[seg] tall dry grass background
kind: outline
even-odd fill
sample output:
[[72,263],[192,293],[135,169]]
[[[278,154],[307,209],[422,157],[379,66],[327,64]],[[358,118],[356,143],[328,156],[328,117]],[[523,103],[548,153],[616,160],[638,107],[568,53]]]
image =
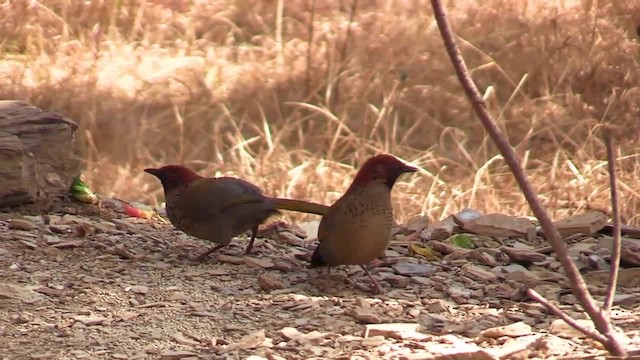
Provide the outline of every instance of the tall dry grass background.
[[[80,123],[78,134],[87,182],[100,193],[152,203],[163,200],[158,182],[140,169],[167,163],[183,163],[206,175],[237,175],[260,185],[269,194],[331,203],[345,190],[362,160],[378,152],[390,152],[421,167],[422,172],[402,179],[393,193],[399,222],[421,213],[437,220],[464,207],[515,214],[529,214],[528,206],[474,114],[452,70],[427,0],[359,0],[354,10],[354,1],[138,0],[123,1],[33,0],[7,1],[0,5],[1,32],[0,98],[25,100],[39,107],[62,112]],[[608,210],[609,199],[604,146],[596,131],[602,123],[613,122],[625,128],[619,156],[622,210],[626,222],[639,223],[638,210],[640,202],[639,114],[640,98],[640,46],[636,28],[640,23],[640,4],[637,0],[571,1],[452,0],[445,3],[466,60],[493,113],[526,163],[526,168],[554,218],[594,208]]]

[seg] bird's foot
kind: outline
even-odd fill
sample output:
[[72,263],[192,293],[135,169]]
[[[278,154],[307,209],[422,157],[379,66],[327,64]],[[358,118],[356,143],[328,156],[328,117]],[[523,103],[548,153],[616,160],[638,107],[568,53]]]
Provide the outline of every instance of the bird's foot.
[[372,281],[370,283],[371,287],[370,288],[371,293],[375,295],[379,295],[384,294],[384,291],[380,284],[375,280],[373,278]]
[[343,279],[348,283],[359,290],[364,292],[368,292],[370,291],[369,287],[366,286],[352,279],[348,276],[346,275],[342,275]]
[[375,295],[383,294],[385,292],[384,291],[381,286],[375,278],[374,278],[365,265],[361,265],[361,267],[369,278],[371,287],[370,291]]
[[211,254],[217,251],[223,247],[227,245],[225,243],[224,245],[220,245],[216,246],[215,247],[210,249],[198,256],[193,259],[194,261],[198,262],[202,262]]

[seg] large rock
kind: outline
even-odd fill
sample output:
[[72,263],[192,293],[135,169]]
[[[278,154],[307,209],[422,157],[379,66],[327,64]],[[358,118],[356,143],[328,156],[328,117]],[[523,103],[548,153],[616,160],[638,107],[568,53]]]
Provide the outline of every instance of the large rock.
[[55,112],[44,111],[21,101],[5,100],[0,102],[0,208],[4,208],[29,203],[37,203],[41,200],[50,199],[55,196],[66,193],[75,176],[79,173],[79,161],[73,149],[73,135],[78,126],[75,122]]

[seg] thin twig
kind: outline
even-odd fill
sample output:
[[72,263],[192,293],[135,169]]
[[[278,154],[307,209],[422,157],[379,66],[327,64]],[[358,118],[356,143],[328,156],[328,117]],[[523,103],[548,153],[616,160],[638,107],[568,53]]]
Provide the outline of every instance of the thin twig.
[[307,58],[305,79],[306,87],[306,96],[309,96],[311,87],[310,82],[310,77],[312,62],[312,47],[314,32],[314,22],[316,6],[316,0],[311,0],[311,4],[310,19],[308,27],[308,39]]
[[583,326],[578,323],[557,307],[551,303],[545,298],[533,289],[528,289],[527,294],[530,298],[538,302],[544,306],[548,311],[558,317],[564,321],[569,325],[579,331],[585,334],[602,343],[606,343],[607,339],[599,333]]
[[491,138],[498,148],[514,176],[533,213],[537,218],[563,267],[572,287],[573,293],[586,312],[593,321],[596,328],[602,335],[598,338],[613,355],[626,355],[626,350],[616,337],[609,319],[603,315],[588,291],[586,284],[568,253],[566,245],[563,241],[548,214],[531,185],[523,168],[513,148],[488,111],[484,100],[472,79],[460,53],[452,30],[440,0],[431,0],[435,18],[442,36],[447,51],[459,80],[474,109]]
[[352,7],[351,7],[349,20],[347,30],[343,44],[340,54],[339,64],[337,73],[337,77],[335,85],[335,94],[333,104],[337,104],[339,100],[340,92],[340,81],[342,73],[343,67],[343,61],[345,60],[347,51],[348,44],[351,36],[351,32],[352,24],[354,20],[358,4],[358,0],[353,0]]
[[612,306],[615,294],[618,277],[621,254],[621,223],[619,207],[619,202],[615,161],[616,158],[615,153],[613,138],[612,134],[607,134],[605,139],[606,143],[608,168],[609,173],[613,220],[613,240],[611,260],[611,267],[609,277],[609,282],[606,290],[606,294],[602,310],[609,319],[609,314]]

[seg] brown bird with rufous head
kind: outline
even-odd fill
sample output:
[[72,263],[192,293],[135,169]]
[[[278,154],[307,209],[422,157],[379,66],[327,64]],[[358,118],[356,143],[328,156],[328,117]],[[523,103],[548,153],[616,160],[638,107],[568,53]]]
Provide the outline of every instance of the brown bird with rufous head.
[[336,201],[322,218],[318,231],[319,243],[312,255],[310,262],[310,267],[345,265],[360,265],[371,281],[373,293],[381,293],[382,289],[379,283],[374,279],[365,265],[383,254],[388,246],[391,238],[390,234],[393,221],[393,209],[391,201],[391,191],[399,176],[404,173],[415,172],[417,168],[406,164],[393,156],[386,154],[381,154],[368,159],[358,172],[352,183],[343,196]]
[[212,253],[229,244],[234,237],[251,229],[252,235],[245,252],[250,253],[258,231],[258,227],[270,217],[280,213],[278,210],[287,210],[322,215],[328,210],[328,206],[306,201],[265,196],[256,185],[241,179],[230,177],[209,178],[201,176],[185,167],[177,165],[168,165],[160,168],[148,168],[144,171],[157,177],[161,182],[164,189],[167,217],[176,228],[195,237],[218,244],[195,259],[202,260]]

